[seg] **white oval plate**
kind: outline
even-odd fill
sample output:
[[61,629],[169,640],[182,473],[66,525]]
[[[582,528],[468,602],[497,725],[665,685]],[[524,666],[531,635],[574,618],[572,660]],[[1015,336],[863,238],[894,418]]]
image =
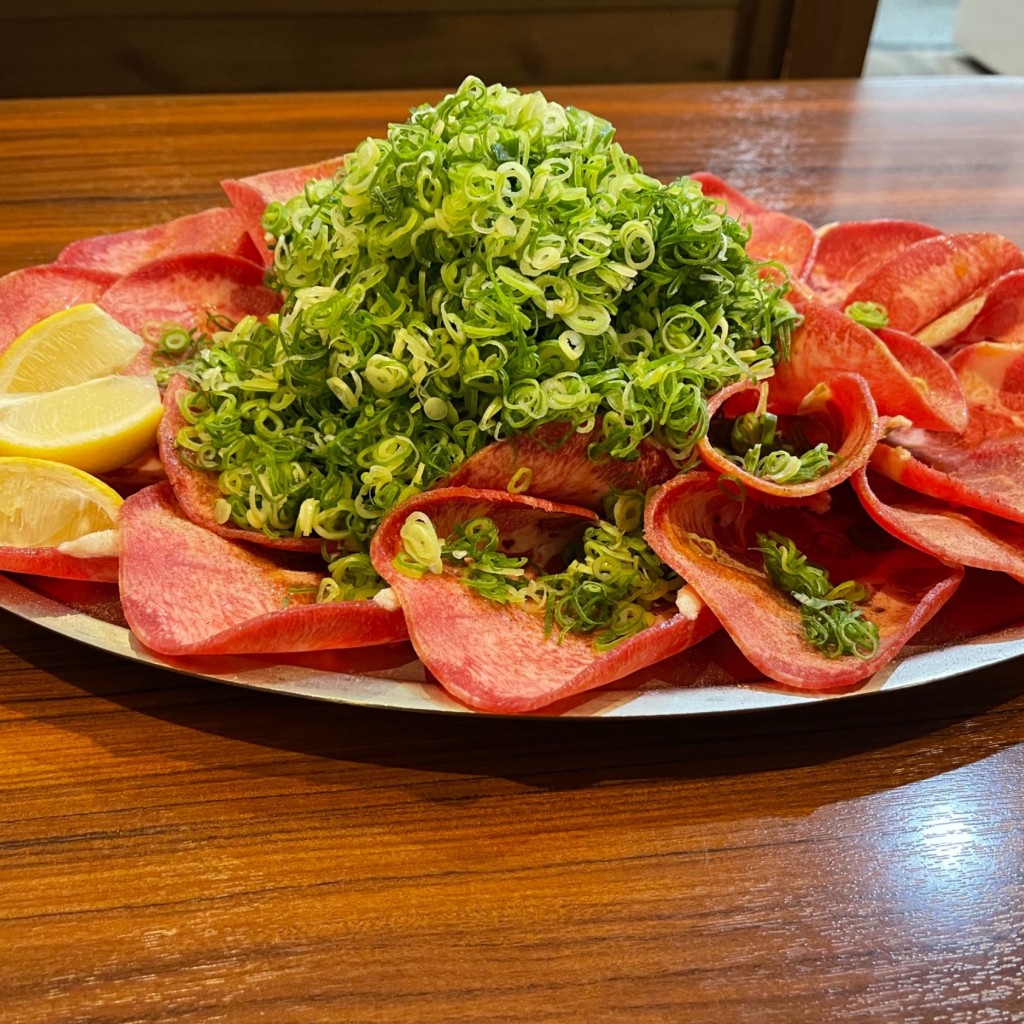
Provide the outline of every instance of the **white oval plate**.
[[[27,587],[28,578],[0,576],[0,608],[53,632],[125,659],[216,682],[327,701],[379,708],[463,714],[481,714],[450,699],[428,676],[409,645],[282,657],[218,657],[178,659],[161,656],[142,646],[121,623],[115,588],[53,580],[32,580],[39,590]],[[1009,625],[945,646],[908,645],[897,659],[858,688],[834,694],[812,695],[782,689],[765,681],[739,681],[724,667],[705,654],[701,646],[626,680],[534,714],[539,716],[583,718],[677,716],[778,708],[908,688],[948,678],[1024,655],[1024,614]],[[1004,604],[995,594],[990,599],[994,607]],[[988,575],[987,580],[1007,579]]]

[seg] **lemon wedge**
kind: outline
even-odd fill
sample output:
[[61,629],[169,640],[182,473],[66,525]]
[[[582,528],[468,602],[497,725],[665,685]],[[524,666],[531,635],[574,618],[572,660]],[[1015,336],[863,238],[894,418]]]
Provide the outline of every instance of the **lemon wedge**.
[[107,472],[131,462],[153,446],[162,411],[159,390],[152,376],[119,375],[144,346],[141,339],[94,304],[83,304],[54,314],[25,331],[0,357],[0,456],[34,458],[65,463],[91,473]]
[[106,376],[50,392],[0,397],[0,456],[19,456],[65,463],[90,473],[102,473],[118,468],[137,458],[153,445],[162,412],[159,390],[152,376]]
[[118,512],[123,500],[112,488],[84,472],[70,466],[35,459],[0,457],[0,545],[19,547],[52,547],[73,545],[88,536],[103,537],[116,528]]
[[143,347],[142,339],[94,304],[83,304],[59,311],[29,328],[15,340],[0,357],[0,394],[17,394],[49,391],[118,373],[130,363]]

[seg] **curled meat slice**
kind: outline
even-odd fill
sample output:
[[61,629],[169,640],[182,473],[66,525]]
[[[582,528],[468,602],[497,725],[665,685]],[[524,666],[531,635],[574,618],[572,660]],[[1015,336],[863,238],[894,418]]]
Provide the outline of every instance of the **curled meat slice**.
[[191,466],[184,460],[175,439],[187,423],[181,411],[181,402],[190,390],[184,376],[176,375],[170,381],[163,396],[164,412],[158,431],[158,441],[160,460],[180,507],[188,518],[197,524],[223,537],[261,546],[283,550],[317,552],[324,542],[319,537],[274,537],[254,529],[245,529],[219,522],[215,510],[215,503],[222,497],[216,473]]
[[853,477],[852,483],[864,507],[876,522],[900,540],[947,563],[1005,572],[1024,583],[1024,524],[1010,522],[979,510],[953,507],[938,499],[917,493],[865,468]]
[[88,535],[78,541],[56,547],[0,547],[0,571],[30,574],[61,579],[107,582],[116,582],[118,578],[118,554],[90,554],[87,545],[97,541],[107,541],[102,547],[113,547],[116,553],[117,541],[116,531],[103,531],[103,534]]
[[913,334],[962,304],[979,290],[1008,271],[1024,266],[1024,255],[1010,240],[995,234],[977,232],[938,235],[915,242],[895,254],[860,281],[846,297],[847,303],[872,302],[882,304],[888,312],[888,326]]
[[466,488],[447,488],[420,495],[389,513],[374,536],[370,551],[375,566],[394,591],[405,612],[410,637],[420,659],[450,694],[471,707],[498,714],[530,711],[615,680],[686,649],[718,627],[702,601],[689,588],[647,628],[604,652],[595,649],[592,637],[571,633],[557,637],[546,632],[544,616],[489,600],[467,586],[452,566],[414,580],[394,567],[394,559],[402,548],[401,530],[411,512],[424,512],[433,522],[439,537],[447,537],[454,527],[482,515],[496,522],[506,554],[525,554],[543,564],[597,518],[586,509],[503,492]]
[[[658,555],[685,578],[709,606],[745,656],[769,678],[795,688],[817,692],[845,688],[863,680],[887,664],[953,593],[963,573],[898,542],[874,526],[849,491],[822,516],[799,506],[773,507],[749,497],[739,502],[721,486],[719,477],[706,471],[682,475],[660,488],[647,507],[646,538]],[[829,659],[805,639],[800,605],[771,582],[756,546],[757,534],[771,531],[793,540],[808,559],[828,571],[834,584],[854,579],[869,590],[863,616],[879,628],[879,644],[876,653],[865,659],[852,655]]]
[[871,273],[883,262],[913,243],[940,233],[937,229],[917,222],[885,219],[866,221],[855,221],[830,224],[819,229],[813,253],[803,279],[819,301],[838,308],[845,308],[847,296],[860,281]]
[[955,340],[956,345],[964,345],[984,341],[996,341],[1009,344],[1024,345],[1024,269],[1006,274],[998,279],[986,293],[983,302],[974,317]]
[[934,430],[960,431],[964,428],[967,418],[965,401],[955,375],[940,356],[905,333],[889,330],[877,335],[845,314],[814,299],[804,288],[795,287],[789,297],[794,307],[803,317],[803,322],[793,333],[789,359],[778,363],[774,385],[778,392],[801,396],[820,382],[828,382],[840,374],[853,371],[865,379],[880,413],[889,416],[905,416],[919,426]]
[[[699,442],[697,450],[704,463],[719,473],[735,478],[748,490],[781,498],[800,499],[822,494],[846,479],[867,462],[880,435],[880,427],[874,402],[863,378],[852,374],[840,374],[810,391],[798,404],[789,400],[773,401],[769,379],[767,411],[780,416],[780,430],[805,439],[800,447],[806,449],[824,442],[834,455],[827,470],[814,478],[793,482],[779,482],[768,476],[759,476],[747,471],[726,457],[727,436],[717,437],[715,414],[728,402],[746,396],[754,399],[759,392],[757,384],[743,382],[726,389],[710,399],[707,407],[712,418],[710,433]],[[735,406],[730,415],[740,412]]]
[[1015,346],[984,341],[960,350],[949,360],[966,396],[969,414],[964,433],[956,435],[911,427],[891,432],[872,457],[872,466],[883,475],[911,489],[951,503],[976,508],[1015,521],[1024,522],[1024,350]]
[[221,182],[222,188],[235,209],[239,212],[261,262],[265,265],[272,263],[272,256],[262,224],[262,218],[267,205],[274,201],[284,202],[293,197],[301,194],[307,182],[332,177],[344,162],[344,157],[336,157],[302,166],[266,172],[240,179],[228,179]]

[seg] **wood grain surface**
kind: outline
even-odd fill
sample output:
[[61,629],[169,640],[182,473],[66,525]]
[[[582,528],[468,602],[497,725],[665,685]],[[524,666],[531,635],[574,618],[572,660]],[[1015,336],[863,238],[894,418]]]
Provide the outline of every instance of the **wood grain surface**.
[[[14,1022],[375,1022],[862,1021],[967,1024],[1024,1020],[1024,664],[1018,661],[915,690],[787,710],[682,720],[514,721],[370,711],[243,691],[118,661],[0,613],[0,1020]],[[950,228],[997,229],[1024,244],[1024,82],[984,79],[561,89],[552,95],[607,115],[649,171],[663,177],[704,168],[813,221],[872,216],[916,217]],[[75,237],[157,222],[219,201],[217,180],[343,152],[428,94],[398,94],[10,102],[0,104],[0,272],[49,259]]]

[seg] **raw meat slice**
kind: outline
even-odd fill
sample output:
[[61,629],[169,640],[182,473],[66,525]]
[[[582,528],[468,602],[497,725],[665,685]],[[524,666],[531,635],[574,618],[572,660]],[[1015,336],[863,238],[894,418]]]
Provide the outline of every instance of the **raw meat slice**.
[[746,248],[752,258],[759,261],[775,261],[782,264],[793,277],[799,277],[803,272],[815,243],[815,233],[807,222],[780,212],[768,209],[727,184],[715,175],[703,171],[689,176],[700,183],[705,195],[723,201],[729,215],[751,229],[751,236]]
[[154,365],[155,344],[154,331],[162,323],[176,323],[188,329],[208,329],[223,322],[233,324],[249,315],[264,317],[276,311],[282,302],[279,295],[264,286],[262,268],[252,262],[223,254],[194,254],[170,257],[146,264],[117,281],[100,299],[99,305],[116,319],[143,337],[148,344],[124,372],[142,374],[150,371]]
[[968,566],[1007,573],[1024,583],[1024,525],[1007,521],[980,511],[951,507],[938,499],[917,493],[865,468],[853,477],[852,483],[865,509],[879,525],[903,542],[928,553],[948,564]]
[[76,305],[96,302],[117,280],[117,276],[105,272],[48,264],[15,271],[0,278],[0,353],[6,350],[25,330],[54,313]]
[[1017,347],[984,341],[960,350],[950,361],[966,396],[969,410],[968,424],[962,435],[952,435],[914,428],[893,431],[872,457],[872,466],[885,476],[916,491],[953,503],[979,509],[1019,522],[1024,522],[1024,350]]
[[263,214],[268,204],[273,201],[283,202],[302,193],[307,181],[331,178],[344,163],[344,157],[337,157],[311,164],[269,172],[240,179],[228,179],[221,182],[222,187],[233,206],[241,215],[261,261],[265,265],[270,265],[273,259],[262,224]]
[[[955,372],[944,359],[940,357],[913,335],[890,328],[880,328],[875,334],[897,360],[906,374],[927,400],[932,420],[947,426],[930,428],[958,431],[965,428],[967,420],[967,410],[966,401]],[[918,422],[927,422],[929,418],[918,416]]]
[[161,461],[158,446],[151,449],[134,461],[124,466],[99,475],[102,480],[123,496],[167,479],[167,475]]
[[896,220],[881,219],[868,221],[834,223],[820,228],[810,263],[803,279],[819,301],[841,309],[846,306],[846,297],[852,289],[882,263],[911,244],[940,233],[937,229],[921,223]]
[[847,304],[865,301],[879,303],[887,309],[889,327],[913,334],[958,306],[980,289],[1007,272],[1024,266],[1024,255],[1013,243],[999,235],[986,233],[959,233],[939,235],[916,242],[899,251],[857,284],[846,297]]
[[544,617],[488,600],[464,584],[453,567],[414,580],[395,568],[392,561],[402,546],[400,531],[410,513],[420,510],[430,517],[442,538],[456,525],[485,514],[497,523],[509,554],[558,550],[596,517],[587,510],[506,492],[464,488],[449,488],[425,493],[388,514],[372,540],[371,556],[377,569],[394,590],[405,611],[411,640],[420,658],[448,692],[469,706],[492,713],[518,713],[530,711],[617,679],[689,647],[718,627],[704,604],[688,587],[678,605],[685,610],[669,609],[653,625],[606,652],[595,651],[591,637],[569,634],[560,639],[545,634]]
[[594,461],[587,456],[588,446],[600,438],[600,428],[583,435],[574,431],[566,438],[568,427],[563,424],[547,424],[530,435],[523,435],[491,444],[469,458],[451,474],[445,486],[504,490],[518,472],[528,470],[521,479],[527,480],[519,492],[535,497],[601,510],[603,500],[610,491],[643,491],[670,478],[676,471],[666,451],[652,443],[642,443],[638,459],[630,461],[617,460],[605,455]]
[[982,341],[996,341],[1009,344],[1024,345],[1024,269],[1005,274],[995,282],[985,295],[983,304],[973,319],[955,340],[959,346]]
[[853,369],[866,380],[879,412],[884,415],[908,417],[915,425],[934,430],[962,430],[966,422],[966,407],[956,379],[940,356],[905,335],[887,330],[883,336],[878,336],[843,313],[815,300],[803,287],[792,288],[789,299],[804,321],[793,333],[790,358],[777,364],[775,388],[781,393],[801,395],[820,382],[826,382]]
[[[714,473],[694,472],[678,477],[661,488],[648,504],[646,537],[652,548],[701,595],[747,658],[770,678],[794,688],[813,691],[835,690],[852,686],[885,666],[955,590],[964,570],[946,566],[927,555],[898,543],[873,524],[847,487],[833,499],[833,506],[825,516],[797,506],[770,507],[749,497],[741,503],[723,492]],[[771,531],[793,539],[810,561],[826,568],[834,585],[853,578],[870,590],[863,614],[879,628],[880,640],[877,652],[866,660],[850,655],[832,660],[805,641],[800,606],[771,583],[756,547],[756,533]]]
[[78,556],[62,552],[57,548],[24,548],[0,546],[0,571],[20,573],[63,579],[105,582],[116,582],[118,578],[118,555]]
[[[767,410],[781,416],[780,428],[789,432],[798,431],[806,440],[805,450],[823,441],[835,455],[830,468],[818,478],[792,483],[780,483],[752,474],[729,460],[713,442],[716,433],[714,415],[728,400],[744,393],[754,398],[753,410],[758,392],[758,384],[743,382],[724,390],[709,401],[708,410],[712,420],[712,429],[698,444],[697,451],[704,463],[719,473],[738,480],[744,488],[761,494],[797,499],[824,493],[847,478],[867,462],[880,435],[880,427],[874,402],[863,378],[853,374],[838,374],[808,393],[802,402],[773,401],[770,379]],[[721,443],[728,444],[728,435],[725,431]]]
[[247,226],[241,214],[231,207],[209,209],[164,223],[138,229],[79,240],[66,246],[57,257],[57,265],[85,267],[119,275],[125,275],[152,261],[177,255],[215,252],[230,255],[241,255],[243,239],[248,243]]
[[158,443],[161,462],[179,505],[189,519],[219,536],[261,546],[283,550],[314,552],[319,551],[325,542],[318,537],[273,537],[256,530],[249,530],[217,522],[213,505],[222,496],[219,486],[217,473],[195,468],[186,464],[176,443],[177,434],[187,423],[181,411],[180,402],[189,389],[185,377],[174,375],[168,385],[163,395],[164,413],[158,432]]
[[325,571],[305,571],[284,567],[264,553],[257,553],[216,535],[191,522],[176,503],[170,486],[165,483],[138,492],[126,500],[120,515],[121,548],[120,589],[125,618],[140,642],[161,654],[174,655],[273,653],[370,646],[404,640],[407,636],[402,611],[389,610],[372,600],[314,604],[315,591]]

